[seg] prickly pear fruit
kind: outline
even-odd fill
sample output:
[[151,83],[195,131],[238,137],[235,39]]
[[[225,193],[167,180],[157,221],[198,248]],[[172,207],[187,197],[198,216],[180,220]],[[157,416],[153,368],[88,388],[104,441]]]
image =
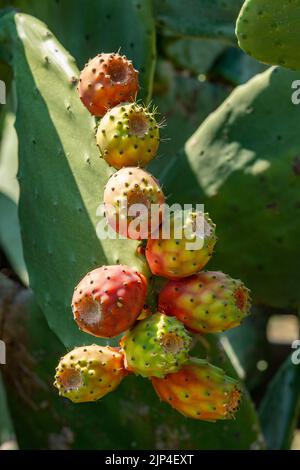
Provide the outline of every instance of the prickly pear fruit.
[[183,322],[187,329],[197,333],[214,333],[224,331],[234,327],[238,326],[249,312],[250,306],[250,292],[240,280],[234,280],[229,276],[221,272],[201,272],[190,277],[177,280],[169,281],[162,290],[159,296],[159,310],[168,315],[174,316],[179,320]]
[[178,371],[188,359],[188,355],[191,342],[191,338],[186,331],[183,325],[176,319],[160,313],[156,313],[148,318],[139,322],[132,330],[128,331],[122,339],[120,343],[125,355],[125,367],[136,374],[146,377],[163,377],[169,373]]
[[54,385],[59,390],[59,394],[75,403],[96,401],[110,392],[116,389],[122,380],[128,373],[124,367],[124,359],[123,355],[118,348],[97,346],[98,345],[93,345],[76,348],[61,359],[57,368]]
[[147,282],[145,277],[141,274],[127,266],[123,265],[116,265],[114,266],[103,266],[92,271],[83,278],[75,289],[72,301],[72,308],[75,320],[81,330],[98,337],[108,338],[117,336],[132,327],[143,308],[145,301],[147,289]]
[[81,100],[84,105],[90,112],[93,115],[101,117],[111,108],[122,102],[129,102],[135,100],[138,90],[138,71],[134,69],[132,62],[125,57],[115,53],[102,53],[91,59],[82,71],[80,75],[78,90]]
[[300,19],[300,0],[292,0],[288,1],[276,0],[246,0],[241,10],[237,21],[236,32],[240,47],[248,54],[260,61],[269,64],[279,65],[296,70],[300,68],[300,63],[299,50],[298,46],[300,39],[299,23]]
[[162,379],[156,378],[152,378],[152,383],[160,399],[168,403],[179,412],[187,417],[200,420],[209,421],[232,419],[237,411],[241,397],[241,389],[237,381],[225,375],[224,371],[210,364],[206,361],[200,359],[192,358],[178,372],[170,374]]
[[111,109],[103,118],[98,128],[96,138],[99,149],[101,154],[108,164],[117,169],[124,167],[135,166],[144,167],[151,161],[156,154],[159,143],[159,127],[152,112],[147,108],[145,108],[135,103],[123,103]]
[[[208,215],[198,211],[190,210],[176,212],[170,216],[170,229],[169,236],[164,237],[164,230],[162,225],[159,230],[159,235],[157,238],[153,237],[148,240],[146,250],[146,257],[153,275],[161,276],[170,279],[176,279],[189,276],[195,273],[204,267],[212,256],[213,249],[217,239],[215,233],[215,226]],[[182,231],[176,228],[182,226]]]
[[105,188],[104,195],[105,211],[107,222],[116,232],[125,237],[136,240],[147,239],[153,231],[157,229],[161,222],[163,214],[163,207],[165,200],[164,195],[156,179],[150,174],[144,170],[136,167],[128,167],[120,170],[113,175],[109,180]]

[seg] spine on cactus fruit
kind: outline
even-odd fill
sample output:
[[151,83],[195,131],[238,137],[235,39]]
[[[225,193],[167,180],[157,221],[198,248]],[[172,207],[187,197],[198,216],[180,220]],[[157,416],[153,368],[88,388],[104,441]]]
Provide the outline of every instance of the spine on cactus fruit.
[[242,394],[240,385],[238,381],[227,376],[223,370],[216,367],[204,360],[192,358],[177,372],[170,374],[162,379],[153,377],[151,380],[155,390],[161,400],[169,403],[172,407],[185,416],[189,418],[213,422],[218,420],[233,419],[238,409]]

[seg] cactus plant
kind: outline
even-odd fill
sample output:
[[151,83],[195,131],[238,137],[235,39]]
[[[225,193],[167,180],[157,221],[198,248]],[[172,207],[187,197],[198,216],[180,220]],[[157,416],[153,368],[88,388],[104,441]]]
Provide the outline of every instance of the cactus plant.
[[[79,407],[68,401],[64,401],[54,393],[51,381],[58,354],[65,355],[65,348],[49,328],[41,311],[35,301],[32,292],[22,289],[1,275],[0,280],[0,318],[3,322],[3,312],[11,312],[5,323],[4,338],[14,367],[3,368],[8,401],[12,418],[16,424],[16,432],[21,448],[80,449],[120,449],[151,448],[156,449],[201,448],[206,449],[231,448],[246,449],[252,447],[263,446],[259,425],[250,400],[244,399],[235,421],[217,423],[213,429],[208,423],[188,422],[169,407],[159,403],[149,381],[137,378],[133,375],[126,378],[116,391],[95,404],[86,404]],[[235,375],[228,359],[222,352],[222,363],[218,358],[220,354],[219,346],[212,344],[207,352],[203,351],[204,358],[215,350],[214,362],[227,371],[231,375]],[[4,301],[6,308],[2,309]],[[118,431],[116,438],[116,426]]]
[[[183,9],[181,2],[93,1],[80,9],[78,0],[58,2],[49,10],[50,2],[13,0],[15,5],[47,21],[50,29],[35,18],[13,12],[0,14],[0,57],[13,66],[16,94],[16,125],[19,149],[21,194],[19,210],[26,263],[37,304],[33,300],[32,293],[15,285],[12,290],[0,275],[0,314],[14,367],[3,367],[4,385],[7,391],[7,403],[21,448],[125,448],[256,449],[265,446],[255,411],[246,391],[235,421],[211,423],[187,420],[166,404],[159,404],[150,381],[129,374],[116,390],[97,403],[78,406],[57,397],[51,385],[53,371],[59,356],[92,340],[97,348],[114,348],[120,339],[94,339],[77,330],[69,307],[74,286],[84,274],[102,266],[126,265],[146,278],[148,285],[147,305],[138,307],[135,327],[124,338],[156,318],[158,293],[175,282],[188,283],[189,278],[177,281],[154,278],[146,263],[156,259],[143,243],[102,236],[110,231],[103,216],[102,195],[113,172],[99,156],[94,137],[99,123],[83,108],[77,93],[79,70],[67,50],[71,51],[80,68],[99,52],[125,54],[140,71],[140,97],[146,102],[151,97],[152,79],[155,62],[154,25],[151,6],[153,2],[157,21],[158,46],[165,70],[155,84],[156,97],[170,121],[171,145],[167,144],[168,129],[162,130],[158,155],[165,157],[151,162],[150,170],[157,176],[168,201],[194,203],[204,202],[217,225],[219,242],[209,269],[224,270],[250,284],[255,301],[288,308],[298,307],[296,283],[297,273],[292,261],[297,254],[296,190],[298,169],[296,124],[297,113],[288,102],[288,94],[297,75],[281,70],[271,69],[234,92],[188,142],[184,151],[177,152],[201,121],[232,88],[264,67],[235,49],[229,49],[216,61],[205,66],[206,76],[196,77],[196,66],[171,53],[166,45],[206,41],[203,36],[222,40],[215,47],[226,48],[225,41],[234,41],[233,26],[242,1],[188,1],[191,8]],[[258,366],[261,335],[246,321],[242,334],[224,333],[218,337],[193,335],[191,355],[220,367],[235,380],[246,372],[246,380],[255,398],[263,392],[270,373],[258,375],[254,370]],[[275,407],[272,390],[264,397],[261,415],[269,448],[289,447],[298,404],[294,394],[285,408]],[[6,234],[12,232],[20,249],[17,206],[1,196],[0,213],[0,247],[1,269],[13,276],[19,273],[19,259]],[[1,146],[0,182],[15,151],[4,143],[14,120],[14,110],[7,122],[5,110],[0,121]],[[286,379],[290,374],[280,373],[274,382],[274,390],[283,390],[287,397]],[[286,121],[281,120],[275,108],[278,97],[282,100]],[[283,261],[280,267],[271,262],[279,248]],[[145,365],[144,349],[138,350],[139,365]],[[258,241],[248,235],[254,224]],[[23,302],[31,311],[23,320]],[[266,116],[277,139],[267,131]],[[195,11],[205,12],[205,17],[195,20]],[[108,124],[101,120],[98,133],[104,131]],[[9,194],[17,204],[19,190]],[[178,33],[191,35],[195,38],[175,38]],[[249,352],[249,331],[251,335],[251,360],[246,357]],[[193,266],[193,271],[177,273],[188,276],[201,266]],[[254,205],[253,211],[246,207],[248,197]],[[275,189],[280,186],[286,189],[286,197]],[[167,346],[173,348],[175,342],[167,336]],[[259,211],[260,204],[266,206],[268,212]],[[132,342],[129,352],[141,344]],[[271,413],[273,426],[266,425]],[[283,223],[282,233],[279,229],[279,216]],[[2,220],[12,219],[11,227]],[[168,57],[178,69],[164,60]],[[274,218],[284,205],[285,211]],[[238,214],[237,201],[243,210]],[[133,159],[130,165],[142,163]],[[106,373],[101,369],[101,380]]]
[[[211,115],[188,141],[185,147],[185,154],[179,154],[162,178],[162,182],[170,193],[174,193],[173,183],[176,179],[176,175],[186,171],[186,179],[181,188],[181,198],[177,193],[176,201],[187,202],[202,200],[218,227],[219,241],[215,257],[209,268],[220,266],[235,277],[241,277],[252,292],[254,301],[277,307],[297,307],[300,302],[298,285],[298,273],[294,260],[297,255],[297,242],[299,230],[298,217],[298,151],[300,140],[296,128],[298,120],[298,108],[291,102],[291,83],[297,79],[297,73],[277,68],[271,68],[255,77],[243,86],[237,88],[219,108],[216,112]],[[279,100],[281,104],[281,111],[289,117],[289,125],[285,127],[278,109]],[[280,264],[273,264],[274,256],[280,253]],[[238,244],[232,243],[238,232],[240,234]],[[251,231],[255,229],[255,236],[250,236]],[[235,256],[237,248],[240,256]]]
[[70,0],[58,1],[46,0],[42,2],[38,0],[9,0],[5,3],[15,6],[19,11],[34,16],[47,24],[50,29],[58,39],[76,59],[79,68],[82,68],[89,58],[94,57],[99,51],[99,47],[101,43],[101,50],[107,52],[116,52],[120,49],[121,53],[130,56],[136,68],[140,70],[140,81],[141,89],[139,97],[146,102],[150,99],[155,65],[155,32],[151,1],[147,0],[140,2],[136,0],[127,0],[125,4],[124,0],[100,0],[90,0],[84,3],[80,0]]

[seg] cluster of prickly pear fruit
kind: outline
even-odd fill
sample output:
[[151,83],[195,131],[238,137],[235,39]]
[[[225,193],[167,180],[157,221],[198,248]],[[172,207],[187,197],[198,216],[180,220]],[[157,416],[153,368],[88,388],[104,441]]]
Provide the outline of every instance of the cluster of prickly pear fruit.
[[[144,253],[152,274],[169,280],[159,293],[157,313],[151,313],[145,304],[147,292],[147,279],[141,274],[125,265],[103,266],[88,273],[75,288],[72,303],[74,319],[82,331],[98,337],[109,338],[124,334],[117,348],[90,346],[75,349],[62,358],[57,369],[55,384],[61,395],[75,402],[96,401],[117,387],[126,374],[131,373],[150,378],[158,396],[187,417],[211,421],[233,417],[240,401],[241,389],[237,381],[226,376],[223,371],[204,361],[189,357],[193,333],[210,333],[222,331],[237,326],[248,313],[250,306],[249,291],[242,283],[220,272],[201,272],[211,258],[216,241],[215,226],[206,213],[191,209],[170,214],[165,205],[165,197],[157,180],[142,168],[156,155],[159,143],[159,127],[152,112],[134,102],[138,88],[137,74],[129,60],[117,54],[100,54],[89,62],[81,74],[78,90],[83,103],[92,114],[102,117],[97,130],[96,139],[102,157],[117,170],[108,181],[104,193],[105,215],[108,225],[121,236],[135,240],[146,240]],[[178,224],[183,230],[180,237],[177,230]],[[166,237],[166,225],[169,231]]]

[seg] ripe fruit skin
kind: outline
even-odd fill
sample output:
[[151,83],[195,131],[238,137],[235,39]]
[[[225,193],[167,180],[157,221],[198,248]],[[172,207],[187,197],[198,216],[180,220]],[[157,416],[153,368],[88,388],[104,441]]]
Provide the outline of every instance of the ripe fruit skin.
[[103,266],[92,271],[83,278],[75,289],[72,301],[72,308],[75,320],[81,330],[98,337],[108,338],[117,336],[132,327],[143,308],[145,301],[147,289],[147,282],[145,277],[141,274],[127,266],[123,265],[116,265],[114,266]]
[[145,108],[135,103],[122,103],[112,109],[104,116],[99,125],[96,136],[97,144],[102,155],[108,164],[117,169],[124,167],[136,166],[143,167],[147,165],[153,158],[156,154],[159,144],[159,127],[153,115],[148,108]]
[[159,310],[168,315],[174,316],[179,320],[184,323],[187,329],[197,333],[217,333],[238,326],[249,312],[250,306],[250,292],[240,280],[234,280],[229,276],[221,272],[210,272],[208,271],[199,273],[187,278],[177,280],[169,281],[162,290],[159,296]]
[[226,376],[224,371],[210,364],[206,361],[201,359],[191,358],[187,364],[178,372],[167,375],[164,379],[152,378],[152,383],[160,399],[168,403],[179,412],[187,417],[195,419],[213,422],[219,420],[232,419],[238,407],[241,397],[241,390],[238,382],[230,377]]
[[138,91],[138,71],[134,69],[132,62],[125,57],[115,53],[102,53],[91,59],[82,71],[79,80],[78,91],[82,102],[92,115],[102,117],[111,108],[122,102],[134,101]]
[[60,361],[56,371],[54,386],[59,389],[59,395],[63,396],[75,403],[88,402],[96,401],[112,391],[115,390],[127,373],[124,367],[124,358],[119,348],[96,346],[98,345],[92,345],[76,348],[63,357]]
[[160,313],[156,313],[151,316],[141,321],[131,330],[125,334],[120,343],[125,356],[125,367],[136,374],[146,377],[163,377],[169,373],[178,371],[188,359],[188,354],[191,342],[191,338],[186,331],[183,325],[176,319]]
[[[215,226],[207,214],[192,210],[177,211],[171,215],[170,222],[170,237],[167,239],[163,237],[161,227],[158,239],[153,238],[148,240],[146,250],[146,257],[152,273],[155,275],[164,277],[168,279],[177,279],[189,276],[195,273],[204,267],[212,256],[213,249],[217,239],[215,233]],[[182,233],[182,238],[175,238],[176,233],[173,229],[182,218],[182,214],[184,214],[184,223],[183,228],[188,231]],[[201,247],[190,248],[189,245],[191,245],[196,241],[201,244]]]
[[[128,167],[117,171],[109,180],[105,188],[104,195],[105,213],[108,224],[118,233],[124,237],[137,240],[146,239],[150,236],[151,232],[155,231],[161,223],[163,212],[163,205],[165,201],[164,195],[156,179],[149,173],[142,169],[135,167]],[[145,212],[136,214],[129,215],[129,211],[132,205],[142,204]],[[157,217],[151,217],[151,204],[157,205]],[[139,215],[140,223],[132,223]]]

